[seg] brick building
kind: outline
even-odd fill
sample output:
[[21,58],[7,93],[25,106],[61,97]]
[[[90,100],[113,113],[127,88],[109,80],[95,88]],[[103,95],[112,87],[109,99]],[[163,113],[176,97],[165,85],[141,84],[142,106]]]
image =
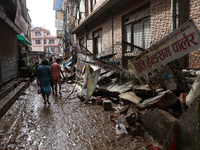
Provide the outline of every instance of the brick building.
[[[79,3],[79,20],[76,21],[76,26],[71,33],[76,35],[76,42],[84,45],[89,50],[93,53],[99,55],[103,54],[118,53],[114,59],[120,59],[122,67],[127,67],[128,60],[132,58],[140,53],[139,49],[126,43],[129,43],[140,47],[146,49],[167,35],[179,26],[188,20],[192,18],[199,28],[200,26],[199,14],[200,1],[196,0],[144,0],[140,1],[134,0],[81,0]],[[200,68],[198,57],[199,59],[199,49],[182,58],[182,64],[184,67],[195,68]]]

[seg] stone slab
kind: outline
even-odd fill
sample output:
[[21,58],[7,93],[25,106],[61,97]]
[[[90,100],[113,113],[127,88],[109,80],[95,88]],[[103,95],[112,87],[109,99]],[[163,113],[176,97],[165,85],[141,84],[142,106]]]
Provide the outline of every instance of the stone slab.
[[16,87],[21,83],[23,79],[16,78],[18,79],[15,79],[8,83],[4,86],[2,88],[0,91],[0,100],[1,100],[7,95]]
[[138,97],[134,92],[125,92],[127,93],[123,93],[119,95],[120,98],[126,100],[133,102],[135,104],[137,104],[141,102],[142,98]]
[[20,95],[22,90],[25,88],[27,88],[29,83],[27,82],[23,82],[19,85],[12,91],[0,101],[0,119],[3,117],[10,108],[15,102]]

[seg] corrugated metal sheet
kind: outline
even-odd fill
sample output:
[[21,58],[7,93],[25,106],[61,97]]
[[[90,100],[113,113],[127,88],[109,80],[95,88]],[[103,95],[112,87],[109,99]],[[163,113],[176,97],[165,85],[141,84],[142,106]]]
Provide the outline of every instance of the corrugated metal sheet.
[[17,76],[18,72],[18,61],[17,44],[17,38],[16,33],[14,33],[11,29],[6,26],[6,24],[0,22],[0,50],[1,68],[0,66],[1,72],[1,76],[2,83],[6,82],[13,78]]

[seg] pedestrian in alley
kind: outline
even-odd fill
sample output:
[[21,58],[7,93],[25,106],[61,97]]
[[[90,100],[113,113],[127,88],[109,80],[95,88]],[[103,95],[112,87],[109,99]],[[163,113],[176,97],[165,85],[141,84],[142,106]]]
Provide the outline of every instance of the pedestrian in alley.
[[63,78],[65,78],[60,66],[61,60],[62,59],[58,58],[57,57],[56,62],[51,65],[51,70],[53,75],[52,80],[53,78],[53,84],[54,88],[53,93],[54,95],[54,90],[57,97],[57,84],[59,84],[59,91],[60,97],[62,95],[61,92],[61,77],[60,72],[62,74]]
[[50,93],[51,95],[51,91],[50,78],[52,77],[52,73],[50,67],[49,65],[48,67],[48,62],[47,60],[43,60],[42,63],[42,65],[38,67],[37,72],[37,82],[38,86],[42,87],[41,88],[41,92],[44,100],[44,104],[46,105],[46,101],[50,106],[49,97]]
[[[48,65],[51,67],[52,64],[54,63],[52,57],[50,57],[49,60]],[[53,83],[53,79],[51,77],[50,82],[53,93],[54,95],[54,88]]]

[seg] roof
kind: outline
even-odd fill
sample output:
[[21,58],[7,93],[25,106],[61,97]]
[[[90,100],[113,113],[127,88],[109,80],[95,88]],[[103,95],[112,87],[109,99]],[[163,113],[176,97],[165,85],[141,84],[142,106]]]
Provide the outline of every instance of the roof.
[[90,24],[94,21],[99,19],[101,17],[105,18],[106,16],[107,18],[107,11],[111,11],[113,12],[123,7],[132,1],[133,0],[125,0],[127,1],[121,0],[106,0],[103,4],[96,9],[82,21],[79,25],[80,26],[75,27],[72,32],[72,34],[76,34],[77,33],[83,29],[84,29],[86,25]]

